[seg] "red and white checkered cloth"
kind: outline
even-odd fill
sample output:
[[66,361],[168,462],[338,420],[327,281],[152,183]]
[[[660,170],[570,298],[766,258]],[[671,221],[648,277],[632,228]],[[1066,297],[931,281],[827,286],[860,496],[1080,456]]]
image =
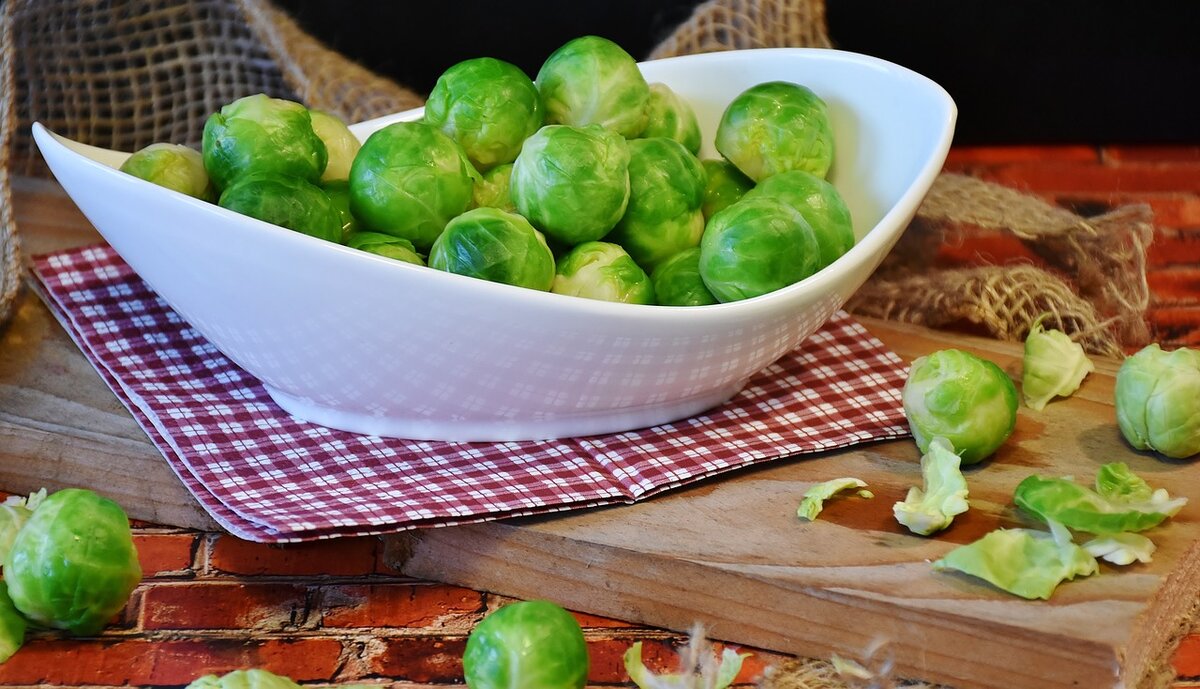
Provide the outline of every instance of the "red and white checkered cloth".
[[635,500],[715,474],[772,459],[907,435],[900,395],[906,369],[903,362],[847,315],[841,312],[797,349],[756,376],[734,399],[709,413],[671,424],[626,433],[538,442],[460,443],[398,440],[342,432],[303,421],[278,408],[257,380],[231,362],[159,298],[111,248],[103,244],[36,257],[33,270],[42,296],[98,371],[136,419],[198,502],[231,533],[250,540],[276,542],[381,533],[421,526],[447,525]]

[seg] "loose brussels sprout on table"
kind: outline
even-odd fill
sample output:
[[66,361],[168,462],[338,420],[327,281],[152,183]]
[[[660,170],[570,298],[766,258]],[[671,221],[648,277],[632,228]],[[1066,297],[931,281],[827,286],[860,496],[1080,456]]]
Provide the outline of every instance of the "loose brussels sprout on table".
[[682,251],[659,264],[651,274],[654,291],[658,304],[668,306],[690,306],[709,305],[719,303],[703,282],[699,269],[700,249],[696,247]]
[[523,216],[493,208],[477,208],[452,219],[434,243],[430,252],[428,266],[449,272],[542,291],[550,290],[555,278],[554,257],[542,236]]
[[121,166],[119,170],[153,183],[205,201],[213,201],[216,197],[216,192],[204,167],[203,159],[200,153],[186,146],[168,143],[153,143],[132,154]]
[[1200,350],[1181,348],[1171,352],[1164,351],[1156,344],[1151,344],[1123,361],[1116,378],[1115,402],[1118,425],[1125,439],[1137,450],[1153,450],[1171,458],[1187,458],[1200,452]]
[[300,178],[266,174],[252,174],[240,177],[222,192],[218,203],[221,207],[305,234],[337,243],[342,239],[344,222],[342,214],[330,197],[319,187]]
[[446,70],[438,79],[427,100],[424,113],[425,122],[440,129],[460,144],[471,163],[480,171],[515,160],[524,141],[543,125],[543,115],[537,87],[521,69],[505,61],[484,57],[463,61]]
[[351,165],[362,145],[340,118],[322,111],[309,110],[313,129],[327,149],[327,164],[320,178],[322,182],[341,181],[348,180]]
[[702,236],[699,269],[705,284],[719,301],[727,302],[756,297],[790,285],[815,273],[819,267],[819,249],[812,228],[799,212],[787,204],[772,198],[742,199],[711,218]]
[[702,209],[706,220],[725,208],[741,199],[755,184],[731,163],[723,159],[708,159],[701,161],[706,173],[706,184]]
[[569,246],[600,239],[613,228],[625,213],[630,194],[629,166],[630,158],[629,148],[622,136],[599,126],[578,127],[548,124],[527,140],[515,162],[511,177],[510,192],[518,211],[549,237]]
[[816,237],[820,255],[819,264],[822,268],[832,263],[854,245],[855,239],[849,210],[837,189],[830,183],[821,178],[802,170],[793,170],[773,175],[746,192],[743,198],[773,197],[798,210],[812,228]]
[[833,134],[826,103],[807,87],[789,82],[777,81],[759,84],[748,89],[734,99],[727,107],[718,126],[715,142],[716,149],[751,179],[758,183],[777,173],[801,169],[824,179],[832,163],[834,150]]
[[650,94],[647,112],[647,124],[639,136],[643,138],[664,137],[672,139],[683,145],[692,155],[698,155],[702,144],[699,125],[694,111],[689,103],[664,84],[660,83],[649,84]]
[[652,304],[656,302],[651,280],[642,268],[618,245],[606,242],[595,241],[578,244],[559,260],[552,289],[553,293],[621,303]]
[[349,234],[344,241],[346,245],[353,248],[409,263],[422,266],[426,265],[425,260],[416,251],[411,242],[405,239],[381,233],[362,231]]
[[204,126],[202,152],[205,170],[221,191],[239,177],[255,173],[295,177],[314,183],[319,182],[328,162],[328,151],[313,127],[310,111],[298,103],[257,94],[236,100],[209,117]]
[[465,211],[471,201],[475,172],[454,140],[436,128],[422,122],[398,122],[376,131],[364,143],[352,165],[350,173],[351,210],[364,228],[408,239],[420,251],[428,251],[449,220]]
[[635,61],[624,49],[610,40],[596,36],[585,36],[571,40],[552,53],[543,64],[536,78],[536,84],[545,107],[545,121],[550,124],[563,124],[575,126],[601,125],[627,138],[632,138],[641,134],[647,124],[650,89]]
[[705,171],[699,160],[681,144],[671,139],[656,137],[628,141],[630,156],[628,169],[630,193],[626,211],[614,229],[605,237],[605,241],[620,244],[644,270],[651,271],[660,263],[680,251],[698,246],[706,225],[701,209],[705,185]]
[[1011,379],[994,363],[967,352],[954,349],[945,349],[914,360],[902,392],[903,406],[913,435],[922,453],[929,453],[931,440],[939,435],[945,437],[960,456],[964,466],[978,463],[995,452],[1011,434],[1016,424],[1018,402],[1017,391]]
[[506,689],[514,686],[523,689],[582,689],[586,684],[589,667],[588,651],[580,626],[572,615],[554,603],[536,600],[511,603],[486,616],[469,634],[463,658],[463,667],[466,684],[471,689]]

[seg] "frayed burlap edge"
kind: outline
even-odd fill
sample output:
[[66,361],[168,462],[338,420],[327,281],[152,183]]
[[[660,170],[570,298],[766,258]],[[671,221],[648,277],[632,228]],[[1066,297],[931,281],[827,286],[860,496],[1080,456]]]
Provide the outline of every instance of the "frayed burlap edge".
[[[6,324],[15,306],[21,287],[21,261],[20,240],[17,232],[11,185],[11,175],[9,166],[11,137],[15,129],[13,99],[5,95],[0,100],[0,329]],[[12,94],[14,89],[15,58],[12,50],[0,50],[0,94]],[[12,46],[10,2],[0,5],[0,46]]]
[[698,6],[687,20],[678,27],[649,54],[650,60],[680,55],[728,50],[777,47],[805,47],[826,48],[831,47],[825,20],[825,3],[821,0],[776,0],[772,2],[749,0],[711,0]]

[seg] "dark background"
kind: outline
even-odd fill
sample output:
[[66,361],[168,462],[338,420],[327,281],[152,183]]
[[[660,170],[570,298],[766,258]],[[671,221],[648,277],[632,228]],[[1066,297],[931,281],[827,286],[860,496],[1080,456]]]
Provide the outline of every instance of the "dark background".
[[[956,138],[958,144],[1025,143],[1200,143],[1200,3],[1193,0],[1124,2],[1092,0],[827,0],[827,21],[835,47],[885,58],[915,70],[939,82],[956,99],[960,112]],[[511,61],[533,77],[547,55],[570,38],[589,33],[611,38],[640,60],[690,14],[698,0],[663,0],[654,2],[588,0],[579,2],[450,0],[418,3],[374,1],[280,0],[280,5],[294,16],[307,31],[354,60],[425,94],[442,71],[461,59],[489,56]]]

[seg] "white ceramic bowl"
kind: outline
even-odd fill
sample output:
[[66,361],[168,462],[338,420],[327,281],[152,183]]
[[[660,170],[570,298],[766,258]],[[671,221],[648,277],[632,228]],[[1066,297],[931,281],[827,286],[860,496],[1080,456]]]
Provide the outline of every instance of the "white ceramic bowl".
[[[955,104],[941,87],[910,70],[870,57],[832,50],[768,49],[705,54],[642,63],[647,81],[665,83],[694,105],[706,141],[702,157],[715,157],[711,139],[724,107],[745,88],[768,80],[790,80],[810,87],[828,103],[837,143],[831,178],[852,211],[858,244],[831,266],[801,282],[763,296],[729,304],[684,308],[617,304],[551,294],[483,281],[398,262],[289,231],[142,181],[114,169],[129,155],[68,141],[35,124],[33,135],[56,178],[103,236],[155,291],[226,355],[260,380],[285,410],[313,422],[350,431],[418,439],[469,440],[537,439],[613,432],[654,425],[697,414],[732,397],[751,376],[793,348],[824,323],[867,278],[900,236],[940,169],[949,147],[956,117]],[[361,123],[351,128],[361,138],[392,122],[420,117],[419,109]]]

